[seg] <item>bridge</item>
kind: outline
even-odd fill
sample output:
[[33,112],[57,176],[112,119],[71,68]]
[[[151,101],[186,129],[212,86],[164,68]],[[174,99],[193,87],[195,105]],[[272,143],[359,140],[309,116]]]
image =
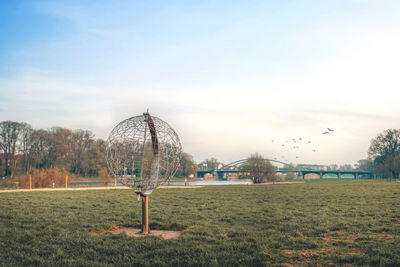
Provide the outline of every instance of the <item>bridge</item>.
[[[337,176],[338,179],[341,179],[343,175],[352,175],[356,179],[365,178],[369,179],[373,179],[373,173],[365,171],[361,171],[357,170],[352,171],[336,170],[338,171],[318,170],[299,169],[297,170],[288,170],[284,168],[287,164],[287,163],[278,160],[264,159],[276,164],[282,165],[282,167],[276,167],[276,173],[296,173],[297,177],[301,177],[304,181],[306,174],[315,174],[319,176],[321,180],[326,175],[332,175]],[[219,179],[225,179],[226,174],[236,174],[240,173],[239,166],[247,161],[247,159],[243,159],[241,160],[235,161],[225,165],[221,168],[217,170],[204,170],[198,171],[198,177],[203,177],[207,174],[217,174]]]
[[335,171],[315,170],[278,170],[275,172],[280,173],[295,173],[299,176],[304,180],[305,179],[305,175],[310,174],[316,174],[320,176],[320,179],[323,179],[323,176],[331,174],[337,176],[338,179],[342,179],[342,175],[351,175],[355,178],[353,179],[365,178],[372,179],[374,175],[370,172],[362,171],[356,171],[358,170],[352,171],[340,171],[342,170]]
[[[217,173],[219,179],[223,179],[223,174],[221,178],[221,174],[228,173],[239,173],[238,167],[242,164],[248,160],[246,159],[241,159],[243,160],[238,160],[222,166],[223,167],[217,170],[200,170],[197,172],[197,176],[199,177],[203,177],[207,174],[212,174]],[[266,159],[267,160],[274,163],[284,166],[288,164],[284,162],[278,160]]]

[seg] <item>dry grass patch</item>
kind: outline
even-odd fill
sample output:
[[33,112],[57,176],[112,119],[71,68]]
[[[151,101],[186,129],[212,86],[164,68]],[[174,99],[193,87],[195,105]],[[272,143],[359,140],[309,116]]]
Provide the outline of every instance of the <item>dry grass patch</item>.
[[335,248],[331,246],[327,246],[329,247],[323,247],[310,250],[308,250],[300,252],[300,256],[301,255],[307,258],[317,258],[319,257],[331,255]]
[[374,238],[383,240],[392,239],[396,236],[393,235],[388,233],[378,233],[370,235]]
[[350,243],[354,242],[358,237],[357,235],[345,232],[335,231],[337,232],[333,232],[325,234],[322,235],[323,239],[326,243],[345,242]]
[[320,252],[316,251],[303,251],[299,253],[301,254],[301,255],[307,258],[317,258],[322,256],[322,254]]
[[290,258],[292,258],[296,253],[296,251],[292,250],[283,250],[284,253]]
[[121,227],[119,226],[114,226],[107,229],[104,229],[90,232],[90,235],[93,236],[101,235],[107,232],[110,232],[119,228]]
[[330,246],[326,247],[324,247],[308,250],[303,251],[287,250],[283,250],[283,254],[284,252],[290,260],[291,259],[295,257],[300,255],[308,259],[314,258],[318,258],[331,255],[335,249],[334,247]]
[[350,249],[349,252],[348,250],[346,254],[351,255],[359,255],[365,253],[366,251],[365,249],[357,248],[352,248],[354,249]]

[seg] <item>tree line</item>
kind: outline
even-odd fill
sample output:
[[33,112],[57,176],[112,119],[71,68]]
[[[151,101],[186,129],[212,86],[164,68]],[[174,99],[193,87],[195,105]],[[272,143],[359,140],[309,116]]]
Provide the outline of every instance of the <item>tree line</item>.
[[400,168],[400,129],[388,129],[377,135],[377,137],[371,140],[371,143],[368,152],[368,159],[363,160],[359,161],[360,166],[366,170],[374,172],[375,175],[382,178],[390,177],[393,178],[399,178]]
[[0,123],[0,150],[1,154],[0,165],[0,170],[3,176],[13,177],[14,175],[24,173],[29,173],[36,169],[58,168],[80,176],[97,176],[107,174],[106,164],[104,158],[106,143],[103,139],[95,139],[93,132],[86,130],[74,130],[58,127],[53,127],[47,130],[39,129],[33,129],[29,124],[22,122],[4,121]]
[[[31,173],[35,170],[59,168],[59,170],[66,171],[74,175],[86,177],[101,177],[105,178],[109,176],[105,159],[106,141],[100,138],[95,138],[95,136],[90,130],[72,130],[60,127],[52,127],[47,130],[41,129],[33,129],[32,126],[24,122],[6,121],[0,122],[0,175],[4,177],[13,177],[20,174]],[[177,176],[185,176],[197,173],[197,166],[191,155],[186,152],[182,153],[180,168],[178,169]]]
[[[4,177],[12,177],[20,174],[34,172],[32,170],[57,168],[78,176],[91,177],[105,177],[109,176],[105,160],[106,141],[96,137],[90,130],[72,130],[60,127],[52,127],[47,130],[39,129],[33,129],[27,122],[3,121],[0,124],[0,175]],[[378,177],[386,177],[399,178],[400,174],[400,129],[387,129],[372,139],[368,151],[368,158],[359,160],[354,169],[373,172]],[[176,176],[182,177],[197,173],[198,167],[191,154],[183,152],[180,161],[180,166]],[[261,162],[260,155],[253,155],[248,159],[259,167],[263,165],[268,170],[264,176],[272,177],[270,173],[270,167]],[[219,162],[214,158],[204,160],[199,167],[217,169]],[[339,169],[352,169],[352,165],[343,165]],[[242,169],[248,171],[249,166],[242,166]],[[331,165],[331,169],[336,169],[337,165]]]

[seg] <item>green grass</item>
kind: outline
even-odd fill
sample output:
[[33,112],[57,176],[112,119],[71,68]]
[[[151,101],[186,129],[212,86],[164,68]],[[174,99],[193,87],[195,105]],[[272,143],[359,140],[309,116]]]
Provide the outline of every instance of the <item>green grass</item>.
[[328,264],[378,265],[395,266],[400,264],[400,183],[380,181],[328,181],[324,182],[286,185],[210,186],[197,189],[161,189],[154,191],[150,198],[150,227],[154,229],[173,229],[184,230],[179,240],[166,240],[153,236],[137,238],[124,235],[107,234],[92,236],[90,232],[107,229],[117,225],[139,227],[141,222],[141,205],[132,190],[1,193],[0,198],[0,265],[9,266],[47,265],[52,266],[66,265],[81,266],[113,265],[118,266],[145,266],[236,265],[254,266],[291,264],[305,265]]

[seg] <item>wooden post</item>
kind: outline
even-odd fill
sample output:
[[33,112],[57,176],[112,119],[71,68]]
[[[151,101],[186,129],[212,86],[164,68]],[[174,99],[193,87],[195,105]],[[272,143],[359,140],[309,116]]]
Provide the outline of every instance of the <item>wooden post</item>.
[[31,176],[30,174],[29,178],[30,190],[32,189]]
[[142,226],[141,233],[145,235],[147,235],[150,233],[149,224],[148,206],[148,200],[149,196],[144,194],[141,194],[142,200]]
[[114,186],[116,186],[116,176],[114,176],[115,180],[114,178]]
[[65,186],[66,190],[68,187],[68,175],[66,175],[66,179]]

